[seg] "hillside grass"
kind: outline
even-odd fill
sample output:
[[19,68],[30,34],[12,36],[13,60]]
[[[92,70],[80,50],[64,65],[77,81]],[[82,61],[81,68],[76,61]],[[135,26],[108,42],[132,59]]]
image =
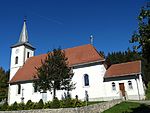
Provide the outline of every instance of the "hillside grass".
[[111,108],[101,113],[150,113],[150,106],[143,104],[132,102],[123,102],[119,104],[118,104]]

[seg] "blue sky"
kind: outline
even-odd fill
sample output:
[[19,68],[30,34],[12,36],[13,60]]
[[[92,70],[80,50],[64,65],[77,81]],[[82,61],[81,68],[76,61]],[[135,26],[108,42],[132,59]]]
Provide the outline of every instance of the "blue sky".
[[137,17],[141,7],[144,5],[147,0],[0,0],[0,64],[5,70],[9,70],[10,61],[10,57],[11,51],[10,46],[14,44],[19,40],[19,36],[23,25],[24,16],[27,16],[27,27],[29,38],[29,42],[36,47],[35,55],[46,53],[53,50],[55,48],[61,47],[63,49],[86,44],[90,43],[89,37],[92,33],[94,37],[94,45],[98,51],[103,51],[107,54],[109,52],[118,51],[122,51],[127,50],[127,48],[133,46],[128,42],[133,33],[137,28],[138,23],[137,22]]

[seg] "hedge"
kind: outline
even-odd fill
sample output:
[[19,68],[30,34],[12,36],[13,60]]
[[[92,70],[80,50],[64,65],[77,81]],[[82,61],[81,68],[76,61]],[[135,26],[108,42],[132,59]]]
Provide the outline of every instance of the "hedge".
[[37,102],[32,102],[31,100],[27,100],[29,101],[25,104],[23,103],[19,103],[15,102],[11,105],[9,106],[7,102],[2,105],[0,105],[0,111],[5,111],[20,110],[27,110],[36,109],[40,109],[55,108],[68,108],[79,107],[87,105],[84,103],[86,102],[83,102],[77,99],[73,99],[69,98],[61,100],[57,99],[59,98],[54,98],[53,101],[49,101],[45,103],[44,103],[42,99],[40,99],[40,101],[36,103]]

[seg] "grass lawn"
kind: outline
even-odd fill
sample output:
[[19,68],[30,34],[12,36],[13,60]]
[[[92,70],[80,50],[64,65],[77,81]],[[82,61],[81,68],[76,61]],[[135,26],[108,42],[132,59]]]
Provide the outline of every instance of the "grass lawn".
[[111,108],[103,112],[104,113],[150,113],[150,106],[143,104],[136,103],[132,102],[123,102],[119,104],[118,104]]

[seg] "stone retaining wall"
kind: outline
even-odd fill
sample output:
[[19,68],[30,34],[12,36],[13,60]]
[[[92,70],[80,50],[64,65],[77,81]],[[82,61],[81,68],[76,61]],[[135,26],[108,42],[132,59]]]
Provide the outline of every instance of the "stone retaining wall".
[[13,111],[0,111],[0,113],[100,113],[107,109],[108,109],[115,105],[120,103],[121,102],[123,101],[121,100],[111,100],[113,101],[104,102],[97,104],[95,104],[83,107],[77,108],[68,108],[52,109],[43,109],[33,110],[29,110]]

